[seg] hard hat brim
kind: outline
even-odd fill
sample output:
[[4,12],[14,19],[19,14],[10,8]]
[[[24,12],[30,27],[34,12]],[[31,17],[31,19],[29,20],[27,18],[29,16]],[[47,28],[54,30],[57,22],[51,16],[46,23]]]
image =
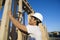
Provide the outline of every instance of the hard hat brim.
[[42,23],[42,21],[36,17],[34,16],[30,16],[33,17],[37,20],[40,20],[37,22]]

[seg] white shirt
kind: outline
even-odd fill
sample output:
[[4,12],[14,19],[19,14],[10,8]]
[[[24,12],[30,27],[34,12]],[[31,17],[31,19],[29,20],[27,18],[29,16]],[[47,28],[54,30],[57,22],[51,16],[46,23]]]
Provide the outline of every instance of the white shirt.
[[32,39],[33,37],[33,40],[42,40],[41,32],[39,26],[37,26],[27,25],[26,27],[29,34],[29,37],[30,35]]

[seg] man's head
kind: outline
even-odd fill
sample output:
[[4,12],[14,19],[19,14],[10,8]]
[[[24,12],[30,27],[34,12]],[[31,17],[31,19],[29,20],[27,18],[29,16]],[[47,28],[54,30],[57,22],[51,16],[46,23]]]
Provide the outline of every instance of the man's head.
[[32,14],[29,24],[33,24],[37,25],[43,21],[43,16],[39,13],[35,13],[33,16]]

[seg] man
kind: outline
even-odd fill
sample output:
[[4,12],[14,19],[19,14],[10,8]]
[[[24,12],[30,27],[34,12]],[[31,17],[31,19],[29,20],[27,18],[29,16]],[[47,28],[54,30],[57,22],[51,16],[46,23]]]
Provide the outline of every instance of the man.
[[42,40],[41,32],[39,27],[38,24],[42,22],[43,18],[43,17],[40,13],[36,13],[33,15],[32,15],[30,20],[29,21],[29,25],[26,26],[20,23],[12,16],[11,11],[9,11],[8,15],[13,24],[18,28],[23,31],[28,33],[30,37],[30,39],[28,40]]

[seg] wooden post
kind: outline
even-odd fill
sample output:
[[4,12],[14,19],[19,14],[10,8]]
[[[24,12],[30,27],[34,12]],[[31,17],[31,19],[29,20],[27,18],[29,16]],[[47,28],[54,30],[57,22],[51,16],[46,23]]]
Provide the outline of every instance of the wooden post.
[[44,26],[41,22],[39,25],[42,35],[42,40],[49,40],[49,38],[47,30],[45,26],[45,24]]
[[3,0],[0,0],[0,10],[2,8],[2,4]]
[[[19,4],[18,11],[22,13],[22,0],[19,0]],[[18,30],[18,40],[22,40],[22,34],[20,30]],[[22,17],[22,14],[19,16]]]
[[[16,29],[15,25],[12,24],[12,28],[11,35],[11,40],[17,40],[17,36]],[[13,4],[12,3],[13,9],[13,16],[16,20],[16,16],[17,8],[17,0],[12,0]]]
[[1,22],[1,26],[0,35],[0,40],[7,40],[8,35],[8,31],[9,23],[8,11],[9,10],[11,10],[11,1],[13,0],[6,0],[4,8],[3,14]]

